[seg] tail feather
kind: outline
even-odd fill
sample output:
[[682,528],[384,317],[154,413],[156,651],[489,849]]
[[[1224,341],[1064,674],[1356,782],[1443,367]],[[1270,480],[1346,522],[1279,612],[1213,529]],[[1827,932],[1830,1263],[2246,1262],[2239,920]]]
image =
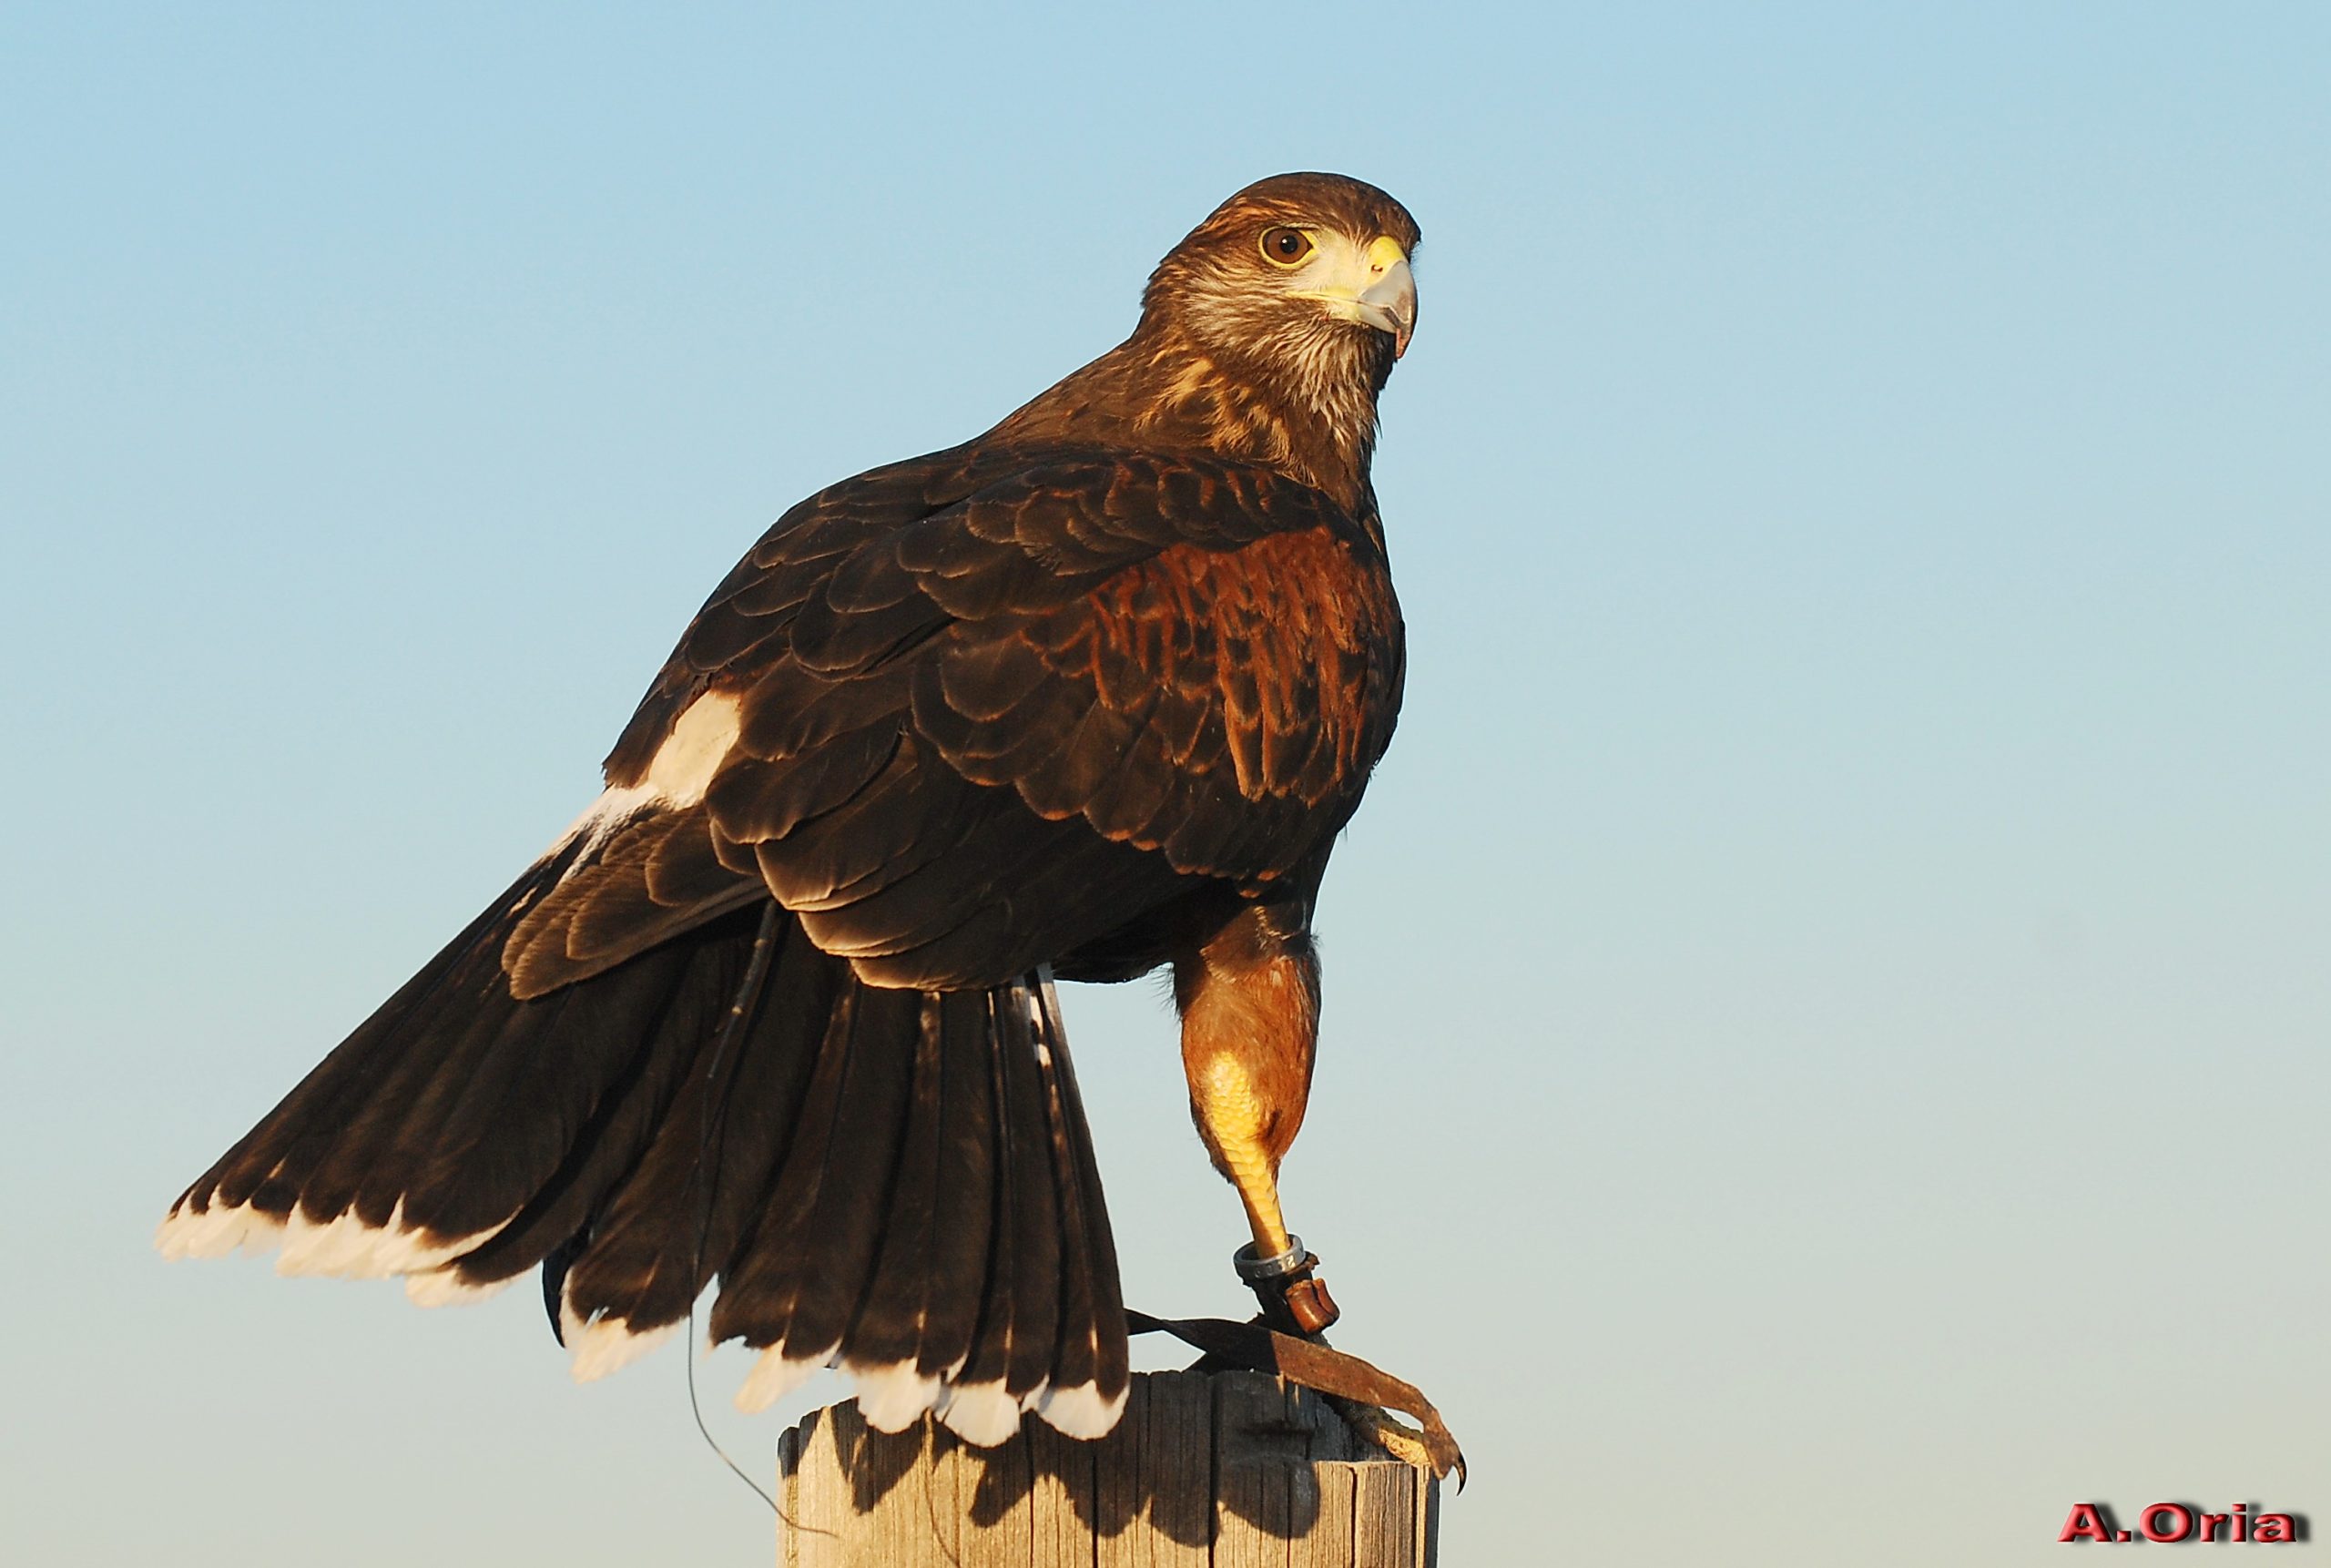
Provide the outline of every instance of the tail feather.
[[1113,1428],[1123,1405],[1115,1393],[1130,1382],[1125,1317],[1114,1245],[1104,1217],[1097,1169],[1052,984],[1046,978],[1038,993],[1038,1061],[1045,1081],[1055,1180],[1062,1207],[1060,1235],[1090,1238],[1090,1247],[1064,1249],[1060,1275],[1060,1337],[1040,1410],[1051,1423],[1073,1436],[1099,1437]]
[[[536,1021],[524,1014],[494,1010],[473,1014],[443,1057],[426,1048],[408,1051],[397,1072],[381,1084],[344,1134],[301,1184],[300,1208],[312,1217],[348,1214],[367,1227],[380,1225],[417,1185],[416,1163],[444,1136],[455,1119],[463,1090],[494,1074],[497,1054],[504,1064],[518,1054]],[[511,1218],[518,1194],[507,1194],[512,1201],[484,1222],[494,1224]],[[486,1196],[484,1182],[472,1187],[479,1202]]]
[[[803,1285],[802,1264],[819,1252],[815,1219],[825,1173],[840,1119],[856,1019],[870,992],[853,983],[840,986],[818,1040],[814,1065],[782,1159],[754,1225],[724,1273],[723,1289],[714,1310],[709,1331],[717,1341],[735,1338],[765,1349],[786,1348],[794,1310]],[[792,1359],[819,1366],[840,1349],[837,1342],[813,1349],[794,1338]]]
[[[263,1246],[285,1239],[287,1230],[330,1226],[356,1209],[361,1157],[377,1144],[382,1125],[408,1112],[433,1068],[450,1068],[468,1034],[496,1022],[489,993],[478,979],[478,952],[492,945],[511,905],[525,901],[548,877],[538,866],[440,952],[181,1196],[158,1238],[166,1253],[204,1255],[229,1249],[237,1241]],[[355,1219],[364,1227],[388,1229],[402,1192],[388,1191],[386,1203],[366,1202]],[[296,1253],[286,1267],[297,1272]]]
[[1014,1231],[1010,1318],[1003,1349],[1005,1390],[1024,1404],[1044,1392],[1057,1332],[1061,1268],[1057,1190],[1051,1166],[1050,1140],[1046,1126],[1045,1087],[1040,1077],[1031,993],[1023,988],[998,1000],[1000,1033],[1006,1047],[999,1054],[1004,1075],[1010,1125],[1020,1135],[1004,1140],[1012,1202],[1005,1214]]
[[[720,989],[732,966],[698,962],[671,993],[667,1010],[636,1037],[646,1042],[586,1105],[566,1101],[520,1135],[514,1129],[528,1121],[512,1106],[513,1144],[523,1138],[527,1146],[514,1154],[493,1139],[481,1142],[473,1153],[496,1168],[482,1187],[534,1189],[507,1226],[444,1267],[458,1285],[473,1291],[503,1284],[581,1237],[615,1187],[638,1163],[697,1058],[697,1044],[727,998]],[[467,1217],[456,1209],[462,1188],[460,1162],[449,1157],[433,1163],[429,1178],[442,1223],[452,1228]],[[549,1145],[556,1162],[537,1184],[528,1181],[542,1156],[536,1140]],[[606,1017],[610,1029],[626,1028],[628,1017]]]
[[874,1266],[901,1144],[921,999],[918,993],[868,988],[861,995],[854,1020],[841,1104],[826,1162],[811,1229],[814,1249],[793,1259],[791,1272],[798,1282],[787,1339],[809,1346],[837,1344],[846,1362],[855,1359],[846,1339]]
[[710,1333],[764,1351],[738,1401],[752,1409],[829,1362],[855,1375],[869,1421],[896,1429],[930,1409],[973,1441],[1002,1441],[1031,1409],[1075,1436],[1098,1435],[1113,1425],[1129,1381],[1113,1241],[1051,988],[1033,978],[985,991],[931,993],[870,987],[781,914],[765,976],[715,1064],[716,1043],[751,962],[759,912],[740,909],[558,992],[514,998],[501,959],[511,928],[562,872],[555,858],[534,868],[407,984],[178,1199],[158,1237],[166,1254],[206,1255],[280,1240],[285,1271],[401,1276],[423,1304],[473,1298],[546,1261],[578,1377],[611,1370],[666,1336],[717,1278]]
[[270,1114],[182,1196],[179,1206],[204,1211],[251,1208],[260,1219],[280,1224],[289,1215],[314,1168],[330,1154],[339,1130],[354,1118],[402,1057],[395,1050],[398,1025],[442,987],[449,972],[494,920],[490,910],[456,938],[303,1080]]
[[605,1334],[648,1334],[684,1317],[745,1220],[745,1211],[781,1155],[807,1062],[800,1047],[814,1039],[810,1015],[829,996],[828,967],[780,923],[769,971],[718,1062],[711,1059],[749,960],[738,965],[709,1005],[685,1020],[667,1020],[687,1044],[687,1071],[633,1156],[613,1173],[590,1205],[591,1239],[566,1275],[565,1300],[575,1320],[598,1323]]
[[[525,1214],[555,1183],[586,1125],[609,1115],[644,1076],[648,1089],[667,1099],[706,1019],[717,1014],[734,962],[685,963],[678,954],[657,952],[603,997],[560,993],[544,999],[545,1017],[515,1009],[479,1053],[473,1077],[439,1124],[421,1106],[400,1126],[382,1182],[405,1186],[409,1217],[446,1232],[464,1234]],[[541,1048],[545,1039],[580,1039],[589,1042],[564,1064]],[[638,1042],[666,1043],[668,1048],[640,1051]]]
[[927,1306],[941,1175],[941,1126],[945,1114],[945,997],[936,994],[921,995],[914,1053],[900,1148],[877,1257],[851,1338],[853,1358],[872,1365],[919,1362],[923,1316]]
[[[1001,1122],[992,1093],[991,1000],[987,993],[943,994],[940,1004],[942,1098],[936,1136],[936,1166],[931,1233],[920,1311],[918,1371],[927,1378],[952,1378],[966,1367],[979,1323],[992,1247],[997,1232],[996,1147]],[[981,1281],[981,1288],[964,1288],[972,1280]]]

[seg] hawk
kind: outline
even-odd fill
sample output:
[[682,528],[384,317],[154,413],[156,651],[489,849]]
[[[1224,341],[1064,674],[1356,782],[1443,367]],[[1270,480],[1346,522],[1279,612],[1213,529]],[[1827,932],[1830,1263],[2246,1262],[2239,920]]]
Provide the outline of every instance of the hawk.
[[422,1305],[476,1298],[534,1268],[579,1379],[608,1373],[677,1329],[717,1280],[708,1333],[759,1350],[737,1402],[758,1410],[828,1364],[853,1375],[869,1424],[899,1431],[930,1410],[971,1443],[1002,1442],[1030,1411],[1072,1436],[1105,1434],[1128,1392],[1127,1329],[1110,1229],[1053,981],[1122,982],[1170,964],[1194,1120],[1251,1227],[1239,1270],[1303,1329],[1334,1316],[1279,1208],[1275,1176],[1304,1118],[1320,1005],[1311,909],[1329,854],[1391,737],[1403,684],[1403,631],[1369,473],[1379,395],[1415,328],[1415,221],[1383,190],[1338,175],[1286,174],[1232,195],[1158,263],[1132,336],[964,444],[848,478],[787,511],[710,595],[606,759],[604,791],[566,833],[176,1201],[158,1236],[173,1257],[279,1246],[280,1272],[399,1278]]

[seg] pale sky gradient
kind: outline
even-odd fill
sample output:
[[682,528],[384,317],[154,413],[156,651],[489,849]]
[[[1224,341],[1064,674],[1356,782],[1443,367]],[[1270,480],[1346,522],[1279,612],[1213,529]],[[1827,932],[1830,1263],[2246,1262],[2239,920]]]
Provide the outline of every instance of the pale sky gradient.
[[[0,13],[0,841],[12,896],[0,910],[0,1558],[25,1565],[765,1563],[770,1522],[695,1439],[676,1350],[578,1390],[524,1288],[468,1311],[416,1311],[392,1286],[280,1280],[250,1260],[165,1267],[147,1241],[169,1198],[572,818],[635,697],[703,594],[774,514],[819,484],[967,435],[1123,336],[1153,260],[1227,191],[1282,168],[1332,168],[1383,184],[1422,222],[1420,333],[1389,388],[1378,477],[1412,643],[1407,717],[1325,891],[1325,1055],[1287,1197],[1348,1311],[1339,1341],[1423,1384],[1468,1446],[1475,1485],[1446,1510],[1450,1563],[2041,1565],[2073,1502],[2252,1502],[2331,1525],[2331,10],[2316,4],[1433,7],[860,8],[818,19],[764,7],[14,5]],[[1235,1312],[1239,1213],[1186,1123],[1170,1014],[1149,984],[1065,997],[1134,1303],[1158,1313]],[[715,1430],[764,1472],[780,1421],[729,1412],[734,1352],[703,1378]]]

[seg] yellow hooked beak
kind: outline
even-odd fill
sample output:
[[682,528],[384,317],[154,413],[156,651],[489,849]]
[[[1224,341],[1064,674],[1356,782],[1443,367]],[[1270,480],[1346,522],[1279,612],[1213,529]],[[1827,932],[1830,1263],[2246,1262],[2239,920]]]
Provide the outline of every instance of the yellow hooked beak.
[[1339,237],[1322,236],[1315,259],[1297,277],[1306,286],[1290,290],[1295,297],[1318,300],[1338,316],[1391,334],[1397,357],[1404,354],[1413,334],[1417,311],[1415,282],[1405,250],[1390,237],[1378,237],[1362,251]]

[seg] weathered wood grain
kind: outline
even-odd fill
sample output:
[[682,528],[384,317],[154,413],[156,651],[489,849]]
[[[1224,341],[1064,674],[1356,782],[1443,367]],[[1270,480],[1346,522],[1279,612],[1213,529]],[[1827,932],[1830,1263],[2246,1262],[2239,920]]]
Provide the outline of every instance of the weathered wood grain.
[[1138,1375],[1118,1429],[1099,1443],[1073,1441],[1032,1420],[1013,1441],[989,1451],[970,1447],[929,1420],[895,1436],[869,1431],[852,1402],[815,1412],[780,1438],[779,1563],[785,1568],[1425,1568],[1436,1560],[1438,1483],[1358,1442],[1323,1399],[1260,1373]]

